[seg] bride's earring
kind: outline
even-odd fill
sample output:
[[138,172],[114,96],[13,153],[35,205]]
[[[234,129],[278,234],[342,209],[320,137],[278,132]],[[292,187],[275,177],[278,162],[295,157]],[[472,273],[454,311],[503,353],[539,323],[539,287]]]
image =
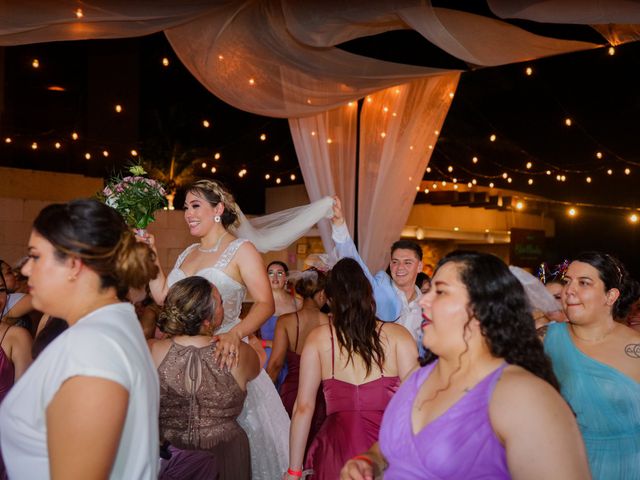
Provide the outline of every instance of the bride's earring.
[[216,223],[220,223],[221,222],[221,218],[220,215],[216,215],[215,217],[214,215],[214,220]]

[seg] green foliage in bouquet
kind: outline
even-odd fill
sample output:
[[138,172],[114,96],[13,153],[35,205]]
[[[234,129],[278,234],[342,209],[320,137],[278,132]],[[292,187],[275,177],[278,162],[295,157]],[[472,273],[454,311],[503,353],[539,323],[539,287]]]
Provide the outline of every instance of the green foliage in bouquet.
[[99,199],[119,212],[131,228],[144,229],[155,220],[153,214],[158,210],[167,206],[166,193],[163,185],[155,180],[142,176],[147,174],[140,164],[129,167],[130,176],[121,177],[116,175],[108,181],[106,186],[98,195]]

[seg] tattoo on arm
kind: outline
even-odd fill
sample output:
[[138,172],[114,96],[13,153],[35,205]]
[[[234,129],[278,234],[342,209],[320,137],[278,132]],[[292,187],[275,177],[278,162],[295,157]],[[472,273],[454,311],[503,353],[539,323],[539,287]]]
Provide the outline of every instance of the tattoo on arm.
[[630,344],[625,347],[625,352],[629,357],[637,359],[640,359],[640,344]]

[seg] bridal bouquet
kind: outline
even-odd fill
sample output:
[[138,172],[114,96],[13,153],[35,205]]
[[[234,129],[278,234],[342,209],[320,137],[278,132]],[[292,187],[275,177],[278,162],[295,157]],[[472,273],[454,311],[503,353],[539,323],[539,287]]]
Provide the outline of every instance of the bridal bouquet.
[[102,201],[119,212],[131,228],[143,230],[154,220],[153,213],[167,205],[166,192],[162,184],[144,176],[147,172],[139,165],[135,165],[128,168],[131,175],[123,177],[115,176],[108,181],[106,187],[97,195]]

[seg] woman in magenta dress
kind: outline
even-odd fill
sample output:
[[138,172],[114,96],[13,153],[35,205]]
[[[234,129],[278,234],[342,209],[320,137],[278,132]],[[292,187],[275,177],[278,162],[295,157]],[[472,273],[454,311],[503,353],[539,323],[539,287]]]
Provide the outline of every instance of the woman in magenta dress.
[[330,324],[318,326],[307,337],[301,356],[299,387],[291,423],[289,468],[284,478],[294,479],[302,476],[303,458],[311,421],[314,412],[318,388],[322,385],[326,402],[327,418],[309,448],[303,467],[313,470],[313,479],[335,480],[347,459],[370,446],[376,440],[383,412],[404,377],[417,365],[417,350],[415,342],[407,330],[398,325],[380,322],[375,316],[375,304],[371,287],[360,266],[353,259],[345,258],[338,262],[330,273],[325,289],[332,313]]
[[389,404],[381,426],[379,444],[345,463],[340,479],[371,479],[384,472],[384,479],[510,479],[590,479],[584,446],[573,414],[558,392],[558,384],[538,338],[522,286],[504,263],[493,255],[471,252],[454,252],[441,259],[432,281],[432,289],[419,300],[423,311],[423,344],[428,350],[424,365],[407,379]]
[[[288,372],[280,388],[280,395],[284,406],[291,417],[299,385],[299,374],[301,353],[307,337],[312,330],[321,325],[329,325],[329,317],[320,310],[326,303],[326,295],[324,291],[326,282],[326,275],[321,271],[311,268],[297,274],[293,279],[295,292],[303,299],[302,307],[299,311],[283,315],[277,320],[273,344],[273,351],[266,368],[268,374],[274,380],[279,377],[278,373],[286,360],[289,367]],[[323,392],[319,388],[316,400],[316,406],[312,420],[307,445],[312,441],[325,419],[325,404]]]

